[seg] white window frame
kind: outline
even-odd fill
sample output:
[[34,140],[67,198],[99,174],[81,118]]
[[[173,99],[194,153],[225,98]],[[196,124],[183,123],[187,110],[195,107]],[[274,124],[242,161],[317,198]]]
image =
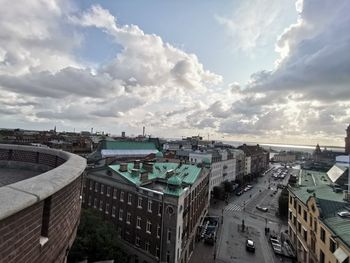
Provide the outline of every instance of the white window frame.
[[141,217],[137,217],[136,223],[136,227],[137,229],[141,229],[141,219],[142,221]]
[[119,220],[122,221],[123,219],[123,209],[119,209]]
[[152,225],[151,221],[147,220],[146,227],[146,233],[151,234],[151,229]]
[[138,197],[138,204],[137,208],[143,209],[142,208],[142,202],[143,198],[142,197]]
[[152,213],[152,200],[148,200],[147,209],[148,212]]
[[124,202],[124,191],[120,191],[120,201],[123,202]]

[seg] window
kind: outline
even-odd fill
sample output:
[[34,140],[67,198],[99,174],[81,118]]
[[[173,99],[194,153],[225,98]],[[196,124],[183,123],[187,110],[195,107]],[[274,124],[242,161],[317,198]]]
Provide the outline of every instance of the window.
[[292,212],[293,211],[289,211],[289,220],[292,221],[292,216],[293,218]]
[[298,232],[301,233],[301,224],[302,223],[298,222]]
[[115,213],[116,207],[114,205],[112,208],[112,217],[115,217]]
[[109,214],[109,203],[106,203],[105,214]]
[[123,209],[119,209],[119,220],[122,221],[123,219]]
[[89,184],[89,190],[92,190],[93,186],[93,181],[90,181]]
[[160,226],[158,223],[157,228],[157,238],[160,238]]
[[306,223],[307,221],[307,212],[305,209],[303,212],[303,218]]
[[148,200],[148,212],[152,212],[152,201],[150,200]]
[[117,189],[113,189],[113,199],[117,199]]
[[325,241],[325,231],[321,226],[320,228],[320,238],[324,243]]
[[131,215],[128,211],[127,213],[127,217],[126,222],[128,224],[130,224]]
[[301,207],[302,206],[298,205],[298,214],[301,215]]
[[132,203],[132,194],[128,193],[128,204],[131,205]]
[[123,202],[124,200],[124,193],[122,190],[120,193],[120,201]]
[[303,236],[305,241],[307,242],[307,230],[303,229]]
[[149,252],[150,246],[149,242],[145,242],[145,249],[148,253]]
[[156,246],[156,255],[159,259],[160,255],[160,251],[159,246]]
[[292,206],[293,199],[292,196],[289,196],[289,202]]
[[158,209],[158,215],[160,216],[162,213],[162,206],[163,205],[159,204]]
[[296,211],[297,207],[297,202],[295,198],[294,199],[294,208]]
[[167,241],[170,242],[171,240],[171,231],[172,230],[168,229],[167,236]]
[[110,186],[107,186],[106,195],[109,197],[110,196],[111,188]]
[[98,184],[99,183],[95,182],[95,192],[98,192]]
[[97,198],[94,198],[94,208],[97,208]]
[[99,210],[102,211],[103,207],[103,202],[101,199],[99,205]]
[[136,226],[136,228],[141,229],[141,217],[137,217]]
[[167,251],[166,256],[166,262],[169,263],[170,261],[170,251]]
[[322,263],[325,263],[325,256],[322,250],[320,248],[320,261],[318,262]]
[[317,228],[318,228],[317,224],[317,220],[315,217],[314,222],[314,230],[316,234],[317,232]]
[[330,237],[329,242],[329,250],[332,252],[330,253],[334,253],[336,249],[336,244]]
[[141,208],[142,208],[142,197],[138,197],[138,206],[136,207]]
[[101,189],[100,193],[103,194],[104,194],[104,186],[105,185],[101,184]]
[[138,236],[136,236],[136,238],[135,242],[136,246],[140,246],[140,237]]
[[150,234],[151,232],[151,223],[148,219],[147,221],[146,228],[146,232]]
[[88,205],[91,206],[91,202],[92,198],[93,197],[89,196],[88,201]]

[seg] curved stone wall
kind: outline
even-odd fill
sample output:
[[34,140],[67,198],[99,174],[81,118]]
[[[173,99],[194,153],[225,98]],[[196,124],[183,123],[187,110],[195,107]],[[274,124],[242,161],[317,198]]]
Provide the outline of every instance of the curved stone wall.
[[61,151],[51,149],[27,146],[13,145],[0,145],[0,167],[19,167],[23,169],[32,169],[42,172],[36,176],[8,185],[0,187],[0,262],[63,262],[74,240],[80,217],[81,197],[81,185],[82,175],[86,166],[86,160],[76,155]]

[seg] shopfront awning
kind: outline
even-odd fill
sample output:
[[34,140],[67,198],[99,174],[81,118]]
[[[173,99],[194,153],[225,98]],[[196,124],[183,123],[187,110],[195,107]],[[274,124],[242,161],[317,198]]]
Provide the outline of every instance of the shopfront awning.
[[339,247],[333,254],[340,263],[344,262],[346,258],[347,260],[348,256],[344,251],[343,249]]

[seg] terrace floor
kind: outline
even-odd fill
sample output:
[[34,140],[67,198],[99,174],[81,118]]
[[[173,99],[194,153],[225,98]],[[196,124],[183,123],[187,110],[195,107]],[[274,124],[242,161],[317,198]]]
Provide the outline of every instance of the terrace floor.
[[0,187],[14,183],[20,181],[28,179],[37,175],[41,173],[42,172],[36,171],[22,169],[10,168],[0,168]]

